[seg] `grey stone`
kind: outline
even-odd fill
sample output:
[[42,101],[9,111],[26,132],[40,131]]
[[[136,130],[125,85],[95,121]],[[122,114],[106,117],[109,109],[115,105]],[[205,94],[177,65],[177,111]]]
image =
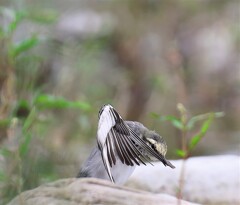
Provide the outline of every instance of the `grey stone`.
[[[185,163],[184,185],[182,191],[183,199],[206,204],[222,204],[227,205],[240,204],[240,156],[232,155],[222,155],[218,156],[191,157]],[[144,166],[138,167],[130,178],[127,185],[130,187],[152,192],[155,193],[165,193],[175,196],[179,186],[179,180],[181,172],[181,169],[183,162],[182,160],[171,160],[171,163],[177,168],[173,169],[169,169],[168,167],[164,167],[162,163],[155,163],[154,166]]]
[[[173,205],[177,204],[178,200],[174,197],[164,194],[155,194],[147,192],[136,190],[130,188],[118,186],[115,185],[110,182],[102,180],[90,178],[84,178],[80,179],[72,178],[55,181],[52,183],[44,185],[32,190],[26,191],[22,193],[11,201],[8,205],[41,205],[45,204],[58,205],[77,205],[88,204],[121,205],[139,205],[143,204],[154,205]],[[194,205],[194,203],[184,201],[180,201],[182,205]]]

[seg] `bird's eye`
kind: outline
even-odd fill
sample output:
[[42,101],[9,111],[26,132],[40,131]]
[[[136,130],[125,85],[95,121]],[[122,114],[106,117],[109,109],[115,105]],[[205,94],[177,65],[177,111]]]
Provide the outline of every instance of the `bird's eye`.
[[152,144],[151,147],[152,149],[156,149],[156,148],[155,144]]

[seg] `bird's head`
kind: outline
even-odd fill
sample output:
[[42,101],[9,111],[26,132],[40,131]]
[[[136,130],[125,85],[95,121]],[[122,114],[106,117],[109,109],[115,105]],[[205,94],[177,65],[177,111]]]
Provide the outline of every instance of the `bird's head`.
[[[165,141],[162,136],[161,136],[154,131],[153,131],[146,129],[144,130],[143,131],[143,135],[142,137],[145,142],[155,151],[161,155],[162,155],[164,160],[162,161],[165,166],[167,165],[168,166],[172,168],[175,168],[175,166],[171,164],[168,160],[166,160],[165,156],[167,152],[167,145]],[[152,159],[153,161],[155,160],[153,159]]]
[[145,141],[147,145],[148,145],[154,150],[163,156],[165,156],[167,151],[167,145],[165,141],[162,136],[161,136],[157,133],[146,128],[142,123],[134,121],[126,121],[127,125],[141,138]]
[[[166,165],[172,168],[175,168],[175,166],[170,163],[165,157],[165,156],[167,152],[167,145],[165,141],[162,136],[161,136],[154,131],[153,131],[146,129],[145,129],[142,137],[145,142],[155,151],[161,155],[163,156],[162,164],[163,163],[166,167]],[[150,159],[154,161],[154,158],[153,160],[151,156]]]
[[[130,121],[126,121],[127,125],[136,133],[138,134],[138,136],[144,140],[148,146],[152,148],[152,149],[163,157],[163,160],[159,160],[166,166],[168,166],[172,168],[176,168],[165,158],[165,156],[167,152],[167,145],[165,141],[162,136],[161,136],[157,133],[148,129],[140,123],[135,121],[136,122]],[[149,160],[155,161],[156,159],[148,154],[149,153],[145,153],[144,149],[143,149],[140,147],[137,148],[147,157],[151,159]]]
[[165,157],[165,156],[167,152],[167,145],[165,141],[162,136],[161,136],[154,131],[153,131],[146,129],[145,131],[144,129],[143,135],[142,137],[145,142],[154,150]]

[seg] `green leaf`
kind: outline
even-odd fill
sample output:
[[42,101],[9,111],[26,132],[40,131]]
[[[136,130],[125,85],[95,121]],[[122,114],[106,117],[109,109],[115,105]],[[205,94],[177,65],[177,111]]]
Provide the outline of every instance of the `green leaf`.
[[75,107],[85,111],[89,111],[91,108],[90,104],[86,102],[80,101],[75,101],[77,102],[72,102],[73,107]]
[[182,130],[184,129],[184,125],[182,124],[181,120],[174,116],[169,115],[167,116],[162,116],[161,115],[160,120],[165,121],[170,121],[174,127],[178,128],[178,129]]
[[199,133],[197,134],[191,138],[190,143],[190,147],[189,145],[190,149],[193,149],[199,142],[200,141],[202,136],[201,133]]
[[190,150],[194,149],[199,142],[205,135],[209,128],[214,118],[214,113],[212,113],[208,115],[208,117],[203,123],[201,127],[199,132],[194,136],[191,139],[189,143],[189,146]]
[[7,17],[7,19],[11,19],[11,22],[5,26],[4,31],[6,35],[11,35],[16,29],[19,24],[24,18],[26,16],[26,12],[22,10],[21,11],[17,11],[6,7],[0,7],[0,14],[2,14],[3,18]]
[[193,128],[194,128],[195,123],[199,122],[200,121],[208,119],[210,115],[213,115],[214,119],[215,118],[223,117],[224,115],[224,113],[222,112],[217,112],[215,113],[208,113],[195,116],[190,119],[187,124],[187,129],[190,130]]
[[187,153],[183,150],[179,149],[177,149],[176,152],[177,155],[182,158],[186,157]]
[[40,40],[35,36],[33,36],[29,38],[24,40],[16,45],[15,45],[10,49],[10,53],[9,54],[13,57],[15,57],[24,52],[29,50],[37,45],[38,45]]
[[184,127],[181,121],[179,120],[175,120],[170,122],[174,125],[172,126],[174,126],[179,129],[182,130],[184,129]]
[[42,109],[50,109],[54,108],[58,109],[69,108],[78,108],[82,110],[86,111],[90,110],[91,106],[87,103],[82,101],[69,101],[61,97],[58,97],[50,95],[39,95],[35,100],[34,104],[39,108]]
[[11,20],[11,22],[6,25],[3,24],[2,30],[4,34],[4,36],[8,36],[12,34],[12,33],[16,28],[21,20],[22,20],[24,16],[24,12],[22,11],[16,11],[12,9],[5,7],[0,7],[0,13],[4,20],[4,18],[6,18]]
[[170,121],[174,127],[178,128],[178,129],[182,130],[184,127],[181,121],[181,120],[176,117],[171,115],[163,116],[160,115],[155,113],[150,113],[152,117],[153,117],[162,121]]
[[209,120],[206,120],[203,124],[201,128],[201,133],[205,134],[209,128],[210,124],[212,123],[213,117],[210,116]]
[[19,100],[16,107],[18,108],[21,107],[19,108],[24,108],[29,109],[30,106],[27,100],[22,99],[20,100]]
[[19,24],[24,18],[26,14],[26,13],[22,11],[20,12],[21,11],[15,12],[14,10],[15,17],[13,21],[8,25],[7,31],[8,35],[9,35],[14,32]]
[[180,120],[176,117],[171,115],[166,115],[168,116],[160,116],[160,120],[167,121]]

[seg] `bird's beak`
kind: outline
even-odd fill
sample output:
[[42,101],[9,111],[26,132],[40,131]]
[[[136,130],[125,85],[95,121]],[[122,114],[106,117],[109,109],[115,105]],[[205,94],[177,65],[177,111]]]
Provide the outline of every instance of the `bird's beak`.
[[[161,161],[165,166],[168,166],[171,167],[173,169],[175,168],[175,166],[171,164],[171,162],[166,159],[165,156],[162,155],[162,154],[159,153],[162,156],[162,159],[160,160],[159,161]],[[154,159],[153,161],[157,162]],[[158,161],[158,160],[157,160]]]
[[169,162],[170,161],[165,160],[166,164],[165,162],[165,166],[168,166],[172,168],[173,169],[176,167]]
[[162,156],[162,160],[159,160],[166,166],[168,166],[172,168],[173,170],[175,167],[175,166],[171,164],[171,162],[166,159],[165,156],[164,157],[161,153],[160,155]]

